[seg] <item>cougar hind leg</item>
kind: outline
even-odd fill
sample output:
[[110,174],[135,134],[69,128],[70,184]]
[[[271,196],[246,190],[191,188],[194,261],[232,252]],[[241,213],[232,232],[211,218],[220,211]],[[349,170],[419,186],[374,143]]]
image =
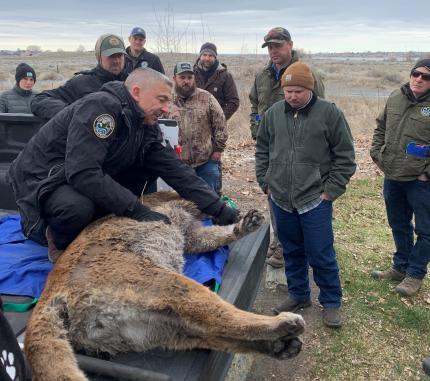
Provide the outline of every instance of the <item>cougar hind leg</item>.
[[72,347],[68,339],[68,334],[67,330],[68,322],[68,307],[63,297],[53,297],[49,302],[41,301],[37,304],[27,327],[24,348],[32,370],[32,380],[35,381],[89,381],[79,368],[76,361]]
[[[158,348],[177,350],[204,348],[232,352],[237,351],[244,352],[255,351],[278,357],[292,357],[301,350],[296,337],[304,331],[304,321],[300,315],[289,313],[282,313],[277,316],[264,316],[242,311],[224,301],[205,287],[178,274],[160,269],[153,273],[151,284],[142,284],[138,287],[128,288],[126,293],[122,292],[125,286],[108,292],[104,291],[103,300],[94,300],[94,293],[89,308],[93,308],[94,304],[106,306],[96,314],[97,321],[85,323],[85,327],[98,327],[99,331],[90,328],[84,341],[76,344],[83,347],[112,353],[132,350],[137,351]],[[80,315],[89,315],[81,305]]]
[[210,251],[231,243],[258,229],[262,224],[264,220],[264,216],[257,210],[249,210],[246,214],[238,223],[226,226],[196,227],[195,229],[189,230],[185,236],[185,252],[194,253]]

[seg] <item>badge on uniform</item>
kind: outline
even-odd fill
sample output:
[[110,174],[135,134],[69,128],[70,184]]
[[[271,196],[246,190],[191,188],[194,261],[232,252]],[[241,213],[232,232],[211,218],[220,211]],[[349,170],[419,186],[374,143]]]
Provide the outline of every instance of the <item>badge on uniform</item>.
[[430,106],[425,106],[427,107],[422,107],[421,109],[421,113],[422,115],[427,117],[430,116]]
[[109,114],[102,114],[98,116],[97,116],[93,124],[93,129],[95,134],[98,138],[105,139],[109,137],[113,132],[115,128],[115,121],[113,117]]
[[148,62],[147,61],[143,61],[142,63],[141,61],[141,67],[143,68],[147,68],[148,66]]

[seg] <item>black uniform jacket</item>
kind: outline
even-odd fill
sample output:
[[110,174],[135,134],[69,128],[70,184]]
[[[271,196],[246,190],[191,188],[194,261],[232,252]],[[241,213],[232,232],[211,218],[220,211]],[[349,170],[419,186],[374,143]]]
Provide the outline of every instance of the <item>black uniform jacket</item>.
[[43,238],[45,226],[40,204],[44,196],[61,185],[67,183],[94,202],[99,207],[109,213],[120,215],[133,208],[137,200],[137,195],[115,180],[131,169],[136,172],[136,183],[145,178],[152,180],[159,176],[183,197],[196,203],[200,210],[212,215],[217,213],[223,205],[219,198],[195,172],[194,170],[179,159],[171,146],[163,143],[162,133],[158,125],[153,126],[143,125],[144,113],[139,109],[122,82],[115,81],[104,85],[100,91],[89,95],[67,107],[46,123],[30,141],[12,164],[8,173],[8,180],[13,189],[22,220],[23,232],[30,238],[34,235]]
[[100,90],[103,85],[108,82],[118,80],[123,81],[127,78],[124,70],[119,75],[115,75],[105,70],[99,64],[93,69],[79,72],[72,78],[63,85],[55,89],[43,91],[35,96],[31,103],[31,112],[42,119],[47,120],[51,119],[56,114],[67,106],[86,95]]
[[135,69],[141,67],[146,68],[150,68],[159,72],[165,74],[164,69],[159,57],[155,54],[148,52],[145,48],[143,51],[137,58],[133,59],[130,54],[131,54],[130,47],[127,47],[126,52],[127,50],[127,54],[125,57],[126,60],[125,65],[125,70],[128,75]]

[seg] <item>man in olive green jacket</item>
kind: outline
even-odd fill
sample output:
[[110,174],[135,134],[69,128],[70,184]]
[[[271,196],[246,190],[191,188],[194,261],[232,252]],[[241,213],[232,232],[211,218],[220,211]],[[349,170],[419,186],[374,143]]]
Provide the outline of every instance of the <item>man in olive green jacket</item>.
[[[249,96],[251,104],[250,125],[252,137],[255,141],[258,128],[259,122],[267,109],[277,102],[284,99],[284,94],[281,85],[281,78],[286,68],[299,60],[297,52],[293,50],[293,44],[290,33],[284,28],[277,27],[270,30],[264,38],[263,48],[267,46],[270,59],[269,63],[262,71],[257,74]],[[275,268],[284,267],[281,247],[277,237],[277,231],[274,219],[270,213],[273,235],[267,255],[267,263]],[[314,82],[314,91],[318,97],[324,98],[324,85],[320,77],[313,72]]]
[[[283,73],[288,66],[298,61],[299,57],[297,51],[293,50],[293,44],[290,33],[284,28],[277,27],[270,30],[264,38],[263,48],[267,47],[270,59],[269,63],[256,75],[254,83],[249,95],[251,103],[250,125],[252,137],[256,139],[259,122],[267,109],[275,103],[284,99],[284,94],[281,85],[281,78]],[[325,98],[325,88],[320,76],[313,71],[312,73],[315,82],[314,91],[320,98]]]
[[346,186],[356,169],[353,143],[351,133],[343,114],[335,105],[317,97],[314,92],[314,80],[310,69],[305,63],[297,62],[285,69],[282,79],[285,101],[276,102],[263,116],[258,130],[256,148],[256,175],[258,183],[264,192],[268,194],[277,229],[278,237],[282,245],[288,286],[288,298],[273,309],[276,314],[286,310],[292,312],[311,305],[308,271],[309,264],[313,269],[314,279],[320,290],[319,300],[323,308],[323,323],[330,327],[340,327],[342,323],[340,311],[342,293],[333,239],[332,216],[332,202],[345,192]]
[[[377,119],[377,126],[374,133],[370,154],[373,160],[384,173],[384,196],[388,220],[395,242],[396,250],[393,256],[393,264],[391,269],[383,271],[373,271],[372,276],[376,279],[388,279],[401,282],[394,290],[402,296],[411,296],[417,293],[427,272],[427,268],[430,258],[430,159],[428,154],[430,142],[430,59],[419,60],[412,69],[409,82],[393,92],[388,99],[384,109]],[[413,215],[415,222],[415,232],[417,236],[415,243],[412,221]]]

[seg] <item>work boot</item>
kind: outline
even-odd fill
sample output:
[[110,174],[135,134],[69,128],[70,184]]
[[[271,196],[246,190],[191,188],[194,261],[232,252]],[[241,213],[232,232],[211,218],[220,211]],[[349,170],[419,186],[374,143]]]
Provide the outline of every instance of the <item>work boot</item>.
[[269,246],[269,249],[267,255],[266,263],[273,267],[274,268],[283,268],[284,266],[283,250],[281,245],[280,245],[279,241],[275,240],[273,240]]
[[340,307],[323,307],[323,322],[327,327],[334,328],[340,328],[342,325],[342,320]]
[[272,307],[272,312],[276,315],[277,315],[282,312],[295,312],[300,309],[302,308],[306,308],[311,306],[311,299],[300,302],[290,296],[287,296],[287,297],[284,301],[273,308]]
[[425,373],[425,374],[430,376],[430,357],[423,359],[423,363],[422,366]]
[[45,233],[48,245],[48,258],[51,263],[56,263],[59,257],[63,254],[64,250],[61,250],[56,247],[53,240],[51,228],[48,226]]
[[395,292],[402,296],[412,296],[416,294],[419,290],[421,287],[422,283],[422,279],[414,278],[407,275],[401,283],[395,288]]
[[392,268],[388,270],[378,271],[380,270],[374,270],[371,272],[371,276],[375,279],[379,280],[384,279],[401,282],[405,278],[406,274],[397,270],[393,268]]

